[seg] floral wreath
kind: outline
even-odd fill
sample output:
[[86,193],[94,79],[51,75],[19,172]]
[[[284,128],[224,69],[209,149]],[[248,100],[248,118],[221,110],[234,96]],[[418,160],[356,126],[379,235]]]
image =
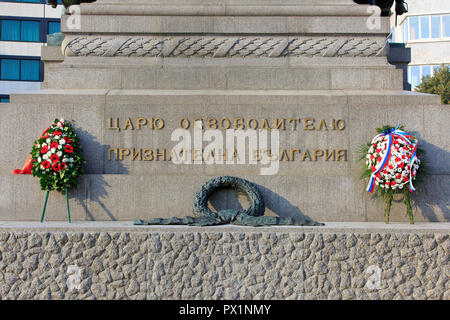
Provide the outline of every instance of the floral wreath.
[[82,149],[75,131],[72,127],[70,122],[63,119],[55,119],[54,122],[34,144],[31,152],[32,174],[40,179],[41,190],[50,191],[55,190],[61,192],[66,192],[70,189],[77,186],[78,178],[82,172],[82,167],[85,161],[82,155]]
[[420,184],[424,175],[423,164],[419,158],[424,152],[418,146],[418,142],[417,138],[404,132],[404,127],[399,125],[395,127],[387,125],[377,129],[378,135],[373,138],[370,142],[360,146],[359,154],[361,154],[359,161],[365,160],[365,169],[361,176],[362,179],[369,179],[368,185],[366,189],[370,193],[374,192],[376,186],[378,187],[376,193],[378,198],[382,197],[385,201],[385,222],[389,224],[390,211],[394,194],[402,193],[404,197],[404,201],[410,221],[413,225],[414,221],[410,198],[410,194],[416,191],[415,185]]

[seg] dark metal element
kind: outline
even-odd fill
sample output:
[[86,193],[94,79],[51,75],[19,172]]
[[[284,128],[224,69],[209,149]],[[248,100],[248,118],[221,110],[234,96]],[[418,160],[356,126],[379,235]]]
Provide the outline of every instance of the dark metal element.
[[[355,3],[360,4],[365,4],[376,5],[380,7],[382,12],[381,15],[384,16],[390,16],[391,14],[391,9],[394,3],[394,0],[354,0]],[[396,16],[398,16],[408,12],[408,9],[407,4],[405,0],[395,0],[395,10]]]
[[[82,3],[91,3],[97,1],[95,0],[62,0],[63,4],[65,7],[66,8],[70,7],[72,5],[78,5]],[[58,4],[58,0],[47,0],[47,4],[51,5],[54,8],[56,8]]]
[[[135,220],[134,225],[176,225],[207,226],[230,224],[258,227],[258,226],[281,225],[297,225],[320,226],[324,224],[305,219],[299,219],[264,216],[265,206],[264,199],[254,184],[246,180],[240,178],[228,176],[223,176],[212,179],[205,183],[195,195],[193,203],[193,211],[194,217],[176,218],[172,218],[166,219],[156,218],[149,221],[141,220]],[[245,193],[251,203],[248,209],[233,210],[233,209],[222,210],[217,213],[208,208],[208,200],[212,194],[222,188],[231,188]]]

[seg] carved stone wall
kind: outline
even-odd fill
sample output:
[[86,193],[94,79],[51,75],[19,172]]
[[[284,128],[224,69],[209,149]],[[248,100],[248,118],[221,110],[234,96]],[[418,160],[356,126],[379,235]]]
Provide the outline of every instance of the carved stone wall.
[[80,37],[69,37],[65,42],[63,49],[65,56],[102,56],[111,57],[115,56],[186,57],[277,57],[299,56],[350,57],[361,57],[384,56],[385,40],[359,37],[354,38],[336,37],[295,37],[291,38],[278,36],[268,37],[245,36],[241,37],[216,37],[206,36],[200,37],[196,36],[176,37],[138,37],[78,36]]

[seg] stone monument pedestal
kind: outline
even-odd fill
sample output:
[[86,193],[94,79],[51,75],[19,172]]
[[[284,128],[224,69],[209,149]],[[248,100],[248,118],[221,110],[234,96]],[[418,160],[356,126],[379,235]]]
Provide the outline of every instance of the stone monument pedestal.
[[[389,18],[371,16],[367,6],[359,6],[349,0],[305,1],[266,1],[256,0],[241,2],[220,0],[198,1],[128,1],[99,0],[80,6],[80,15],[63,16],[61,29],[66,36],[62,46],[63,60],[45,47],[46,70],[41,92],[11,95],[11,104],[2,105],[0,169],[0,220],[38,220],[44,196],[36,179],[30,176],[12,176],[12,170],[21,166],[28,156],[33,142],[55,117],[72,118],[82,140],[87,164],[78,188],[70,193],[73,220],[129,220],[190,215],[193,196],[200,186],[212,177],[224,175],[240,176],[257,184],[267,203],[266,214],[287,217],[305,216],[318,221],[382,221],[382,204],[375,202],[365,190],[365,183],[359,180],[360,166],[355,160],[358,146],[372,137],[376,128],[387,123],[404,125],[416,135],[428,155],[429,175],[423,189],[414,196],[417,204],[414,210],[416,221],[445,221],[449,220],[448,201],[450,197],[448,124],[450,117],[448,107],[441,105],[437,96],[402,91],[402,72],[387,62],[385,52],[386,37],[389,31]],[[224,133],[226,129],[278,129],[280,133],[280,154],[279,169],[275,175],[261,175],[262,164],[173,164],[169,157],[176,143],[170,139],[176,129],[187,128],[192,134],[195,120],[202,120],[204,130],[216,129]],[[62,196],[51,193],[46,216],[48,220],[65,220],[65,203]],[[230,192],[226,197],[215,196],[210,203],[215,208],[246,205],[239,195]],[[401,201],[393,207],[391,221],[408,221]],[[380,24],[374,28],[373,18]]]

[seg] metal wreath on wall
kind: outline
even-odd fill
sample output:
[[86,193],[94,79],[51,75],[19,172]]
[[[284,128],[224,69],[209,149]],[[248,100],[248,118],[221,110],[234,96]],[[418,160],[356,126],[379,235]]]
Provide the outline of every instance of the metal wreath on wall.
[[[295,219],[270,216],[264,216],[265,207],[265,203],[261,194],[254,184],[244,179],[230,176],[220,176],[212,179],[203,184],[195,196],[193,202],[193,213],[194,217],[189,216],[182,218],[170,218],[168,219],[156,218],[149,221],[139,219],[134,222],[135,225],[175,225],[208,226],[228,224],[257,227],[261,226],[280,225],[315,226],[321,226],[325,224],[302,218]],[[222,188],[231,188],[244,193],[251,203],[248,209],[239,209],[241,210],[230,209],[222,210],[217,213],[208,208],[208,201],[211,195]]]

